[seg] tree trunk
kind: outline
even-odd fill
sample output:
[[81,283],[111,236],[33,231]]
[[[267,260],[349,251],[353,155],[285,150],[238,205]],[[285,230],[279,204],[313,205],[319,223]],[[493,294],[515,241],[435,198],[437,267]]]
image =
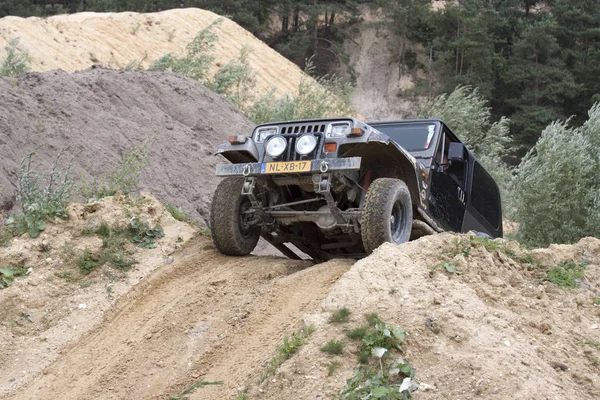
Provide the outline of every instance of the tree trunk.
[[538,106],[539,92],[539,52],[536,48],[535,55],[535,76],[534,97],[534,105]]
[[295,6],[297,7],[294,10],[294,32],[299,32],[299,6]]
[[316,58],[317,55],[318,43],[318,32],[319,14],[316,6],[317,6],[318,1],[317,0],[313,0],[313,4],[315,8],[314,19],[314,23],[312,35],[313,46],[313,54]]

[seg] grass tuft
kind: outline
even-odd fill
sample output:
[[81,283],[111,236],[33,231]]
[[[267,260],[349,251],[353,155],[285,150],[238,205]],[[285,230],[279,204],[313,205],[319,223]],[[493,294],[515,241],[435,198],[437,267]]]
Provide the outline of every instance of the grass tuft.
[[321,346],[321,351],[322,351],[331,355],[338,355],[342,354],[345,344],[343,341],[333,339],[329,341],[322,347]]
[[584,278],[585,265],[579,264],[572,260],[563,260],[559,265],[548,270],[546,280],[555,284],[558,286],[570,288],[575,288],[579,287],[577,280],[580,280]]
[[349,321],[349,317],[351,313],[347,308],[343,307],[333,312],[332,313],[329,319],[330,324],[331,323],[345,323]]

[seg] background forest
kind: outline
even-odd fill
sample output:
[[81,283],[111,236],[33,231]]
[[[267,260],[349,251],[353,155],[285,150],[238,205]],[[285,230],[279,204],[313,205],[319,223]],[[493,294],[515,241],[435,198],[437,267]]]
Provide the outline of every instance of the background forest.
[[555,120],[573,117],[572,123],[580,125],[586,120],[587,112],[600,97],[600,3],[587,0],[460,0],[453,2],[433,1],[446,7],[430,7],[431,0],[339,0],[335,1],[317,0],[300,1],[289,0],[65,0],[60,2],[49,0],[5,0],[0,3],[0,15],[39,16],[86,11],[128,11],[149,12],[181,7],[198,7],[228,16],[302,67],[307,57],[313,56],[317,74],[323,75],[331,72],[347,61],[341,44],[361,15],[361,4],[381,9],[382,23],[396,32],[397,46],[391,49],[400,68],[406,71],[421,70],[425,73],[414,94],[425,94],[431,97],[452,90],[458,85],[477,87],[481,95],[488,99],[494,119],[505,116],[511,119],[512,155],[515,161],[522,157],[536,142],[545,126]]
[[[153,62],[151,69],[167,70],[193,78],[235,103],[256,123],[272,120],[283,120],[348,114],[346,104],[338,104],[319,90],[330,90],[346,101],[349,97],[347,90],[355,76],[343,45],[361,29],[382,27],[393,33],[389,49],[392,61],[402,74],[408,74],[417,85],[400,95],[418,106],[417,114],[406,117],[434,117],[443,119],[477,155],[499,184],[505,218],[519,225],[517,237],[522,243],[539,246],[555,243],[572,243],[585,236],[600,236],[600,182],[597,178],[600,162],[598,147],[600,143],[600,2],[585,0],[363,0],[306,0],[76,0],[57,2],[45,0],[0,0],[0,16],[44,16],[85,11],[110,12],[132,11],[150,12],[182,7],[199,7],[229,17],[318,79],[325,89],[316,89],[304,82],[299,86],[299,95],[276,99],[268,95],[247,106],[246,95],[252,92],[253,71],[248,65],[245,52],[225,66],[212,78],[206,75],[212,59],[210,52],[216,33],[209,26],[198,33],[194,52],[180,58],[167,55]],[[17,37],[6,48],[6,57],[0,64],[0,75],[14,75],[28,71],[28,54],[16,51]],[[350,83],[335,76],[344,70]]]

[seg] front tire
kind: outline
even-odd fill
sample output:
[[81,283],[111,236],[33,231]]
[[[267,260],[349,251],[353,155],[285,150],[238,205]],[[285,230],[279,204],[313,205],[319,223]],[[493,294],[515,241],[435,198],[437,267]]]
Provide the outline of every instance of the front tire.
[[372,182],[367,191],[362,211],[361,222],[361,234],[364,247],[368,254],[385,242],[400,244],[409,240],[411,234],[413,214],[410,192],[406,184],[401,180],[389,178],[379,178]]
[[229,177],[220,182],[213,196],[210,213],[210,223],[212,240],[219,251],[224,254],[232,256],[244,256],[250,254],[256,246],[260,235],[260,226],[252,224],[246,211],[252,208],[248,197],[241,194],[242,188],[244,181],[244,177]]

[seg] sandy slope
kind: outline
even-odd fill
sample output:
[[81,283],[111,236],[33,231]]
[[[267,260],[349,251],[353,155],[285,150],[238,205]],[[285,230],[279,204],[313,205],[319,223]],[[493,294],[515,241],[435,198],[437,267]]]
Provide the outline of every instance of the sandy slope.
[[[186,46],[202,29],[220,17],[213,13],[200,9],[186,8],[146,14],[132,13],[82,13],[44,18],[31,18],[7,17],[0,19],[0,46],[4,47],[7,42],[16,37],[20,38],[21,48],[28,51],[32,58],[33,71],[45,71],[60,69],[70,72],[87,69],[95,63],[114,68],[124,68],[130,61],[144,60],[143,65],[148,66],[151,62],[168,53],[184,55]],[[250,50],[249,61],[256,73],[256,94],[261,96],[273,90],[279,95],[296,92],[301,79],[306,75],[294,64],[231,20],[224,18],[218,30],[219,37],[214,54],[216,60],[215,69],[238,57],[242,48],[246,47]]]
[[198,238],[175,255],[176,262],[160,270],[136,287],[109,312],[102,326],[83,337],[23,390],[6,397],[17,399],[51,399],[59,391],[62,399],[160,399],[182,391],[196,381],[223,381],[222,385],[202,388],[203,398],[220,399],[234,395],[238,387],[244,384],[249,372],[259,368],[283,336],[296,328],[304,313],[314,309],[328,293],[328,289],[352,263],[347,261],[334,261],[309,268],[310,262],[294,261],[273,257],[230,258],[220,255],[205,238]]

